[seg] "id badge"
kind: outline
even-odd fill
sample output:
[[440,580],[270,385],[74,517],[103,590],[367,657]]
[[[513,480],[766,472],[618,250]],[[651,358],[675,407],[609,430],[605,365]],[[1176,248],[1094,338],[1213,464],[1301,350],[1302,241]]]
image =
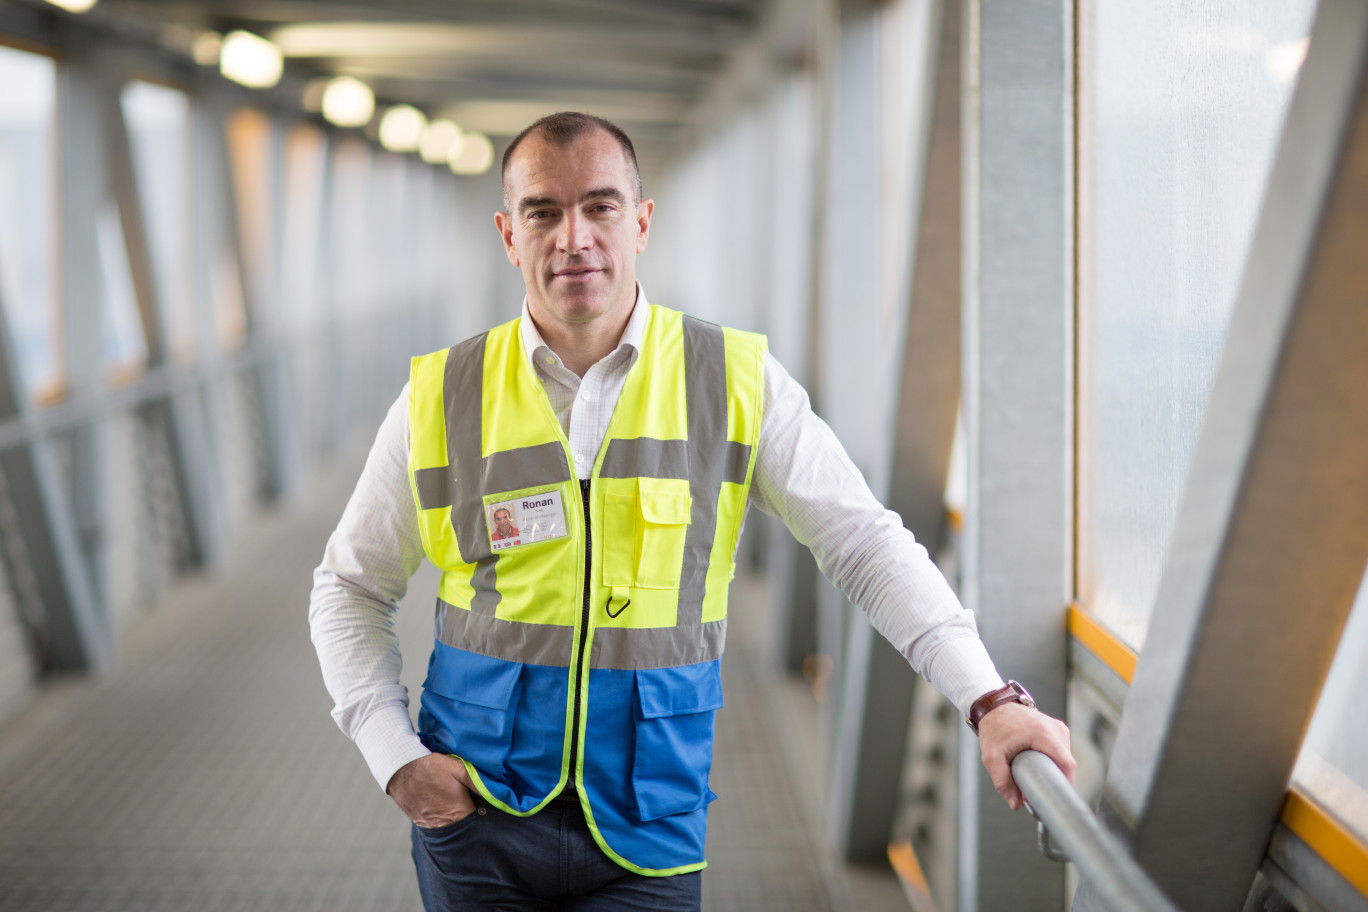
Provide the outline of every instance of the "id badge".
[[483,499],[491,550],[495,551],[564,538],[569,535],[565,514],[563,488],[558,485],[547,485],[520,491],[486,495]]

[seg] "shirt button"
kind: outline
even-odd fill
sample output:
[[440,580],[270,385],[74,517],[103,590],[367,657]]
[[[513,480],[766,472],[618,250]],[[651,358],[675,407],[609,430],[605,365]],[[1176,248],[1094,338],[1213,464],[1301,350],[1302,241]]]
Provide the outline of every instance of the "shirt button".
[[587,391],[582,391],[580,394],[581,398],[586,401],[592,399],[591,393]]
[[554,365],[556,359],[552,356],[548,356],[544,358],[544,363],[548,365]]
[[578,452],[575,456],[575,461],[577,465],[583,463],[585,458],[583,454],[578,454]]

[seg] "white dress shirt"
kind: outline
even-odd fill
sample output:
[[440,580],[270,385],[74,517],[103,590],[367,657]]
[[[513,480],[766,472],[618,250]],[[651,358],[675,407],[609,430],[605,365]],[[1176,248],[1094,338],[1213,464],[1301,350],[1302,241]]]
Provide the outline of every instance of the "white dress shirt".
[[[749,502],[784,521],[797,540],[811,549],[823,574],[864,611],[875,628],[966,715],[975,698],[1003,684],[980,639],[971,613],[963,609],[938,569],[897,515],[878,502],[828,426],[812,412],[806,392],[768,353],[765,357],[765,404]],[[408,389],[406,385],[384,419],[355,490],[315,572],[309,618],[326,685],[335,703],[333,716],[344,733],[356,742],[381,788],[405,764],[429,753],[415,732],[409,715],[407,689],[399,683],[401,656],[391,617],[424,556],[408,473]],[[637,304],[617,347],[579,378],[545,344],[523,304],[521,343],[570,442],[578,477],[588,479],[628,372],[638,358],[649,308],[639,286]]]

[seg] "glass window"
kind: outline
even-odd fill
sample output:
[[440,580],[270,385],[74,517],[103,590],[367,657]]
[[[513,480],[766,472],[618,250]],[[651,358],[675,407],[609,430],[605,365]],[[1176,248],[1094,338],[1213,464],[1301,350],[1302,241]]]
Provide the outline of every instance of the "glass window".
[[1364,578],[1306,737],[1293,777],[1294,783],[1355,832],[1361,840],[1368,842],[1368,714],[1363,707],[1363,695],[1368,686],[1368,577]]
[[371,183],[372,154],[369,146],[360,139],[348,138],[338,143],[333,150],[331,201],[330,249],[332,274],[330,285],[334,292],[335,312],[345,320],[363,315],[367,301],[366,291],[369,286],[367,238],[369,188]]
[[1080,444],[1080,600],[1132,647],[1141,648],[1188,468],[1220,356],[1263,191],[1311,24],[1314,0],[1227,0],[1198,4],[1174,1],[1124,4],[1088,0],[1080,6],[1079,112]]
[[301,125],[290,131],[285,141],[284,160],[282,264],[284,297],[282,307],[293,319],[294,325],[301,328],[316,325],[317,319],[313,316],[318,300],[319,260],[323,213],[327,140],[321,129],[311,125]]
[[240,249],[246,277],[254,290],[261,290],[273,274],[276,239],[272,214],[274,188],[273,184],[272,137],[273,125],[269,116],[258,110],[244,108],[237,111],[228,119],[226,127],[238,216]]
[[184,91],[134,80],[121,93],[122,108],[130,140],[145,231],[167,339],[168,356],[182,364],[193,360],[196,346],[193,304],[194,299],[189,166],[190,142],[190,105]]
[[59,384],[60,361],[58,357],[56,264],[55,125],[55,62],[47,57],[0,46],[0,84],[7,88],[0,96],[0,287],[20,376],[30,395],[41,400],[50,397]]
[[111,380],[116,383],[126,382],[141,375],[146,363],[146,342],[137,303],[123,227],[115,204],[111,199],[103,205],[96,219],[96,238],[102,278],[103,305],[101,309],[101,360]]

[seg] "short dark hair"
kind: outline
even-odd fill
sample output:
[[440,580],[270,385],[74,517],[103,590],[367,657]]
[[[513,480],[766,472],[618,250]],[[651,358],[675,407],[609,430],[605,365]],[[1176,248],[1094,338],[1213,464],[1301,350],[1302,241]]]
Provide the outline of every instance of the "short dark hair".
[[501,177],[506,211],[512,211],[506,180],[510,163],[516,150],[526,138],[534,134],[554,147],[564,148],[586,133],[596,129],[602,130],[616,140],[630,165],[633,178],[634,204],[643,198],[643,189],[638,162],[632,141],[620,127],[604,118],[580,112],[562,111],[543,117],[526,128],[513,139],[505,150],[502,158]]

